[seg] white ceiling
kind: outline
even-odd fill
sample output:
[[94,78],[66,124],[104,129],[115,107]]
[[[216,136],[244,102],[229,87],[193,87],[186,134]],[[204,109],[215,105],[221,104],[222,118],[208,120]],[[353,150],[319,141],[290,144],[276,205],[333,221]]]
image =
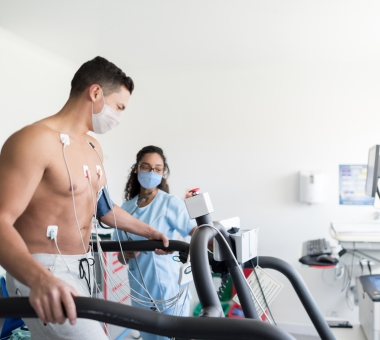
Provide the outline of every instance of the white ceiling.
[[41,0],[0,0],[0,26],[27,40],[39,45],[79,64],[99,54],[117,63],[134,68],[182,68],[268,64],[272,63],[349,62],[376,60],[380,59],[380,1],[354,0],[193,0],[189,1],[171,0],[109,0],[67,0],[63,1]]

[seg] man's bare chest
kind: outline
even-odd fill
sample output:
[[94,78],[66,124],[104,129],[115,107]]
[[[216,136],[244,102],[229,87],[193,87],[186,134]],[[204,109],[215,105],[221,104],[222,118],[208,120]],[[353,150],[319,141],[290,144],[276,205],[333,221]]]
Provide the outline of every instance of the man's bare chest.
[[80,196],[86,193],[93,195],[95,201],[98,190],[105,185],[105,180],[104,171],[100,157],[94,149],[90,145],[72,142],[64,148],[60,146],[54,153],[49,161],[49,165],[45,171],[42,181],[45,186],[49,186],[53,192],[61,196],[72,196],[72,192],[76,196]]

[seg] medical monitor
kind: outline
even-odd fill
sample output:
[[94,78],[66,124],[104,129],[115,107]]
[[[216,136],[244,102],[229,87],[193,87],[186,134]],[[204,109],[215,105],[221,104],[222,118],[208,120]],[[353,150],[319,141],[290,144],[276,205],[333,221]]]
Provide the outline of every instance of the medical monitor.
[[366,195],[368,196],[375,197],[376,193],[378,190],[379,168],[379,157],[380,145],[375,145],[369,150],[368,161],[367,169],[366,190]]

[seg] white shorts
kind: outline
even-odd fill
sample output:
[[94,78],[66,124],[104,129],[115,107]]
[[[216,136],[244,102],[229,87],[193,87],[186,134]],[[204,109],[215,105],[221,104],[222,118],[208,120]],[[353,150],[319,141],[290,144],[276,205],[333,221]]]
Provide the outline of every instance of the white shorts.
[[[92,290],[94,278],[93,271],[93,258],[90,252],[85,255],[73,255],[37,254],[31,255],[45,267],[56,277],[73,286],[79,295],[89,297]],[[63,325],[55,324],[50,324],[45,325],[40,319],[34,318],[25,318],[24,321],[28,328],[31,334],[31,340],[54,340],[58,339],[77,340],[102,340],[109,339],[105,333],[101,324],[96,321],[85,319],[77,319],[76,323],[73,327],[67,319]],[[30,289],[15,279],[7,272],[6,279],[6,284],[9,296],[15,297],[19,296],[26,297],[30,295]],[[89,263],[84,259],[88,258]]]

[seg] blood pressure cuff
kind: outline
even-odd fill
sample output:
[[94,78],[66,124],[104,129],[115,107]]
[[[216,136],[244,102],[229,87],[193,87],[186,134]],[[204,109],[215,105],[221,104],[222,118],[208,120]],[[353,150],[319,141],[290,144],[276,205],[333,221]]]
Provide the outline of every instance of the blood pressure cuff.
[[106,188],[104,186],[98,193],[97,208],[97,212],[96,216],[98,219],[103,216],[107,215],[113,208],[114,204],[110,198],[109,194]]

